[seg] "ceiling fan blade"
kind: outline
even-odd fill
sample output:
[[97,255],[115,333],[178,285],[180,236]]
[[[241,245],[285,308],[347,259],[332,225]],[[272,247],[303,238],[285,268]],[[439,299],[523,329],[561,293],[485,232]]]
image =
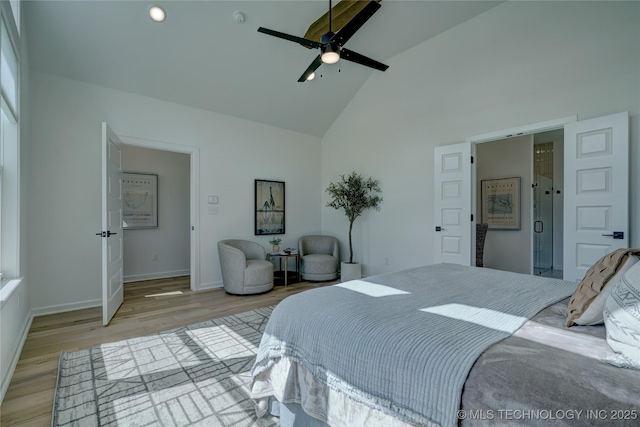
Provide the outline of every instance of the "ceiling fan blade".
[[340,30],[335,35],[331,40],[337,42],[338,45],[343,46],[372,15],[381,7],[379,3],[374,0],[372,0],[350,21]]
[[314,41],[280,32],[272,30],[263,27],[259,27],[257,32],[259,32],[294,42],[313,48],[319,48],[321,45],[321,43]]
[[321,55],[318,55],[316,58],[302,75],[298,81],[299,82],[305,82],[309,76],[310,75],[322,64]]
[[386,71],[389,67],[389,66],[381,63],[365,56],[345,48],[342,48],[340,58],[342,59],[382,71]]

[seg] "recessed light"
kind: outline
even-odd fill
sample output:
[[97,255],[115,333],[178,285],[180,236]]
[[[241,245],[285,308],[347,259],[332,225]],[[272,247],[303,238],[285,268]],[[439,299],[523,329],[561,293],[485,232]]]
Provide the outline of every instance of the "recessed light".
[[164,21],[166,17],[166,13],[165,12],[161,7],[157,6],[151,6],[149,10],[149,14],[152,20],[156,22],[162,22]]

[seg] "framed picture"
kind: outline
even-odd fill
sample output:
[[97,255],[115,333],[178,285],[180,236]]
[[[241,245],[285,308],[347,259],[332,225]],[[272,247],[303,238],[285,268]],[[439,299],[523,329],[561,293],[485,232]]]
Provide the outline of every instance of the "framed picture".
[[158,175],[154,174],[148,174],[124,172],[122,180],[123,210],[123,229],[158,228]]
[[482,180],[481,185],[482,222],[488,224],[489,229],[520,229],[520,177],[505,178]]
[[285,234],[285,182],[279,181],[272,181],[256,179],[255,182],[255,235]]

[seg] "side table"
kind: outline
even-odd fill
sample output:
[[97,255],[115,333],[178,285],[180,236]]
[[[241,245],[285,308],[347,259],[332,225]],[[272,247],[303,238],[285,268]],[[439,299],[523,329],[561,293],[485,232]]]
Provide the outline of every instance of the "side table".
[[[267,255],[267,260],[271,261],[272,258],[277,258],[279,263],[279,271],[282,272],[284,279],[284,286],[286,287],[288,284],[288,277],[290,272],[288,270],[289,258],[293,257],[295,260],[295,274],[297,277],[299,284],[301,280],[300,268],[299,264],[300,260],[298,253],[290,253],[290,254],[283,252],[268,252]],[[284,259],[284,269],[283,271],[282,264]]]

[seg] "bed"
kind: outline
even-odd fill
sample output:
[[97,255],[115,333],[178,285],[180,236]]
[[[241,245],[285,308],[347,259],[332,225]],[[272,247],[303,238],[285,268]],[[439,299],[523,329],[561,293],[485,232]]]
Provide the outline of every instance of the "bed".
[[252,373],[252,393],[259,415],[269,412],[281,415],[281,426],[375,426],[536,425],[640,425],[640,371],[620,368],[601,362],[612,353],[604,337],[604,326],[565,327],[568,297],[575,293],[576,283],[482,268],[438,264],[307,291],[287,298],[276,307],[266,327]]

